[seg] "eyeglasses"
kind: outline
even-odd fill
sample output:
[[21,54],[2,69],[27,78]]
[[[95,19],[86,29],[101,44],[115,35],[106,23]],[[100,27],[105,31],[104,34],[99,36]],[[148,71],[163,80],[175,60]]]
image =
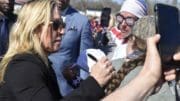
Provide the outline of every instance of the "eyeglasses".
[[53,30],[58,30],[58,28],[65,28],[65,23],[61,20],[63,19],[58,19],[51,21],[51,22]]
[[121,25],[124,20],[128,26],[133,26],[135,22],[136,21],[139,19],[132,17],[126,17],[126,18],[122,15],[120,14],[118,14],[116,15],[116,19]]

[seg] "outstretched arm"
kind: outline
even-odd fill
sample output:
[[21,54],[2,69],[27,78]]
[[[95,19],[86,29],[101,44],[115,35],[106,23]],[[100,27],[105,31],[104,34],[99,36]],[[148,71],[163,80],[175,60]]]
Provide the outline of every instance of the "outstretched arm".
[[161,63],[158,51],[157,52],[156,44],[160,38],[160,37],[161,36],[157,35],[153,37],[152,37],[147,40],[147,50],[145,63],[143,68],[137,77],[134,79],[127,85],[119,89],[118,89],[113,93],[103,99],[103,101],[111,101],[109,100],[118,101],[140,101],[144,99],[144,98],[153,87],[154,89],[155,84],[157,83],[161,76]]

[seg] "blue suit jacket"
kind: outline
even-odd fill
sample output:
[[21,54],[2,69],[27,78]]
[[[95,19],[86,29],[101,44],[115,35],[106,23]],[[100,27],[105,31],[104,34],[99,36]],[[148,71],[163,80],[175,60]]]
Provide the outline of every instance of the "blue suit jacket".
[[[16,15],[12,14],[11,17],[7,17],[3,15],[0,15],[0,57],[4,55],[6,52],[8,47],[9,35],[10,30],[12,26],[15,22],[17,17]],[[6,27],[6,29],[3,28],[3,23],[4,25],[3,19],[6,19],[8,21]]]
[[73,88],[67,84],[66,80],[65,79],[62,74],[62,72],[68,65],[73,63],[76,62],[77,59],[80,53],[81,52],[86,49],[94,47],[92,34],[91,31],[90,24],[86,16],[81,15],[80,13],[71,7],[69,7],[65,15],[65,24],[66,22],[65,34],[63,37],[59,51],[50,55],[49,58],[52,62],[53,63],[52,66],[57,76],[58,84],[60,88],[61,94],[64,96],[73,90]]

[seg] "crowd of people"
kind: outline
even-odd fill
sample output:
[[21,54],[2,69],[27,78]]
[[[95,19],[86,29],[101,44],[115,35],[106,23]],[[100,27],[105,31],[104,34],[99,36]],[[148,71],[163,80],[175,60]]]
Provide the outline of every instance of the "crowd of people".
[[[139,101],[144,99],[149,92],[156,88],[156,84],[163,78],[167,81],[175,80],[179,73],[173,68],[164,72],[157,48],[157,44],[160,38],[159,34],[156,35],[147,39],[147,49],[145,62],[141,71],[132,81],[125,86],[117,89],[106,97],[104,89],[109,80],[114,76],[115,71],[110,60],[105,56],[98,60],[92,67],[88,77],[80,80],[78,86],[71,86],[74,84],[69,84],[67,77],[74,78],[73,64],[75,64],[80,54],[84,51],[91,48],[96,48],[93,35],[91,31],[97,31],[90,25],[97,25],[103,28],[97,33],[103,33],[103,37],[99,38],[102,40],[108,35],[109,36],[108,40],[113,41],[117,44],[116,50],[118,53],[114,54],[120,58],[126,58],[126,56],[134,51],[131,44],[129,41],[128,36],[134,23],[143,16],[147,15],[147,6],[145,0],[125,0],[120,11],[116,16],[115,27],[109,26],[111,17],[109,8],[105,8],[109,13],[107,16],[108,22],[101,20],[99,25],[96,21],[96,17],[91,24],[86,16],[82,15],[70,5],[70,0],[31,0],[25,3],[17,15],[13,14],[14,0],[0,0],[0,54],[1,58],[0,67],[0,100],[5,101],[56,101],[60,100],[65,101],[96,101],[100,100],[105,101]],[[84,71],[79,67],[74,76],[83,76]],[[180,51],[173,56],[174,61],[180,61]],[[108,44],[103,42],[97,44],[104,45]],[[102,15],[102,19],[103,17],[107,15]],[[8,25],[6,21],[6,20],[8,20]],[[65,69],[67,73],[64,73]]]

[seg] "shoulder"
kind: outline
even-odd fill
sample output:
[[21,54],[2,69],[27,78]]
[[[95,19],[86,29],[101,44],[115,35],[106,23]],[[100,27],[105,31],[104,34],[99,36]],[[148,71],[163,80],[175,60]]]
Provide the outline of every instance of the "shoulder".
[[23,62],[21,63],[25,62],[29,62],[29,64],[34,63],[35,64],[39,64],[37,65],[43,64],[43,62],[38,55],[27,53],[23,54],[18,54],[14,56],[10,62],[11,63],[19,63]]
[[0,19],[4,18],[5,17],[0,11]]
[[34,82],[33,84],[35,83],[36,84],[40,82],[45,76],[46,73],[47,75],[47,70],[45,66],[38,57],[39,56],[37,56],[33,54],[18,54],[17,56],[16,54],[8,64],[4,78],[4,79],[8,86],[9,85],[14,87],[14,85],[11,85],[13,82],[18,84],[19,85],[23,85],[23,83],[30,84],[32,83],[30,82]]
[[77,21],[82,22],[86,22],[87,23],[89,21],[87,17],[86,16],[79,13],[78,13],[74,15],[76,17]]
[[38,74],[40,73],[41,75],[42,71],[44,71],[43,67],[45,67],[45,65],[42,61],[37,55],[31,54],[18,54],[17,56],[16,54],[8,64],[6,74],[11,75],[21,75],[28,74],[26,75],[31,74]]
[[71,12],[71,17],[76,18],[78,22],[82,22],[86,21],[87,23],[88,19],[88,18],[84,15],[80,13],[80,12],[75,9],[71,7],[69,7],[69,8]]

